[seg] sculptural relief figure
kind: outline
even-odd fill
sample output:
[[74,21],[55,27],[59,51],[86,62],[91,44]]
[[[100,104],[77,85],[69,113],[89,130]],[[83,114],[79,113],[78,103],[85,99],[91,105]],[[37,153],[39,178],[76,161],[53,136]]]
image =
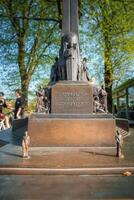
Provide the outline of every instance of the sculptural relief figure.
[[96,86],[95,84],[93,87],[93,100],[94,98],[93,103],[93,112],[98,113],[103,113],[107,112],[107,92],[105,91],[103,85],[101,88]]
[[104,113],[105,112],[100,102],[100,100],[98,96],[96,96],[94,97],[93,106],[93,112],[96,113]]
[[79,62],[80,58],[79,60],[79,53],[78,38],[76,34],[71,32],[69,33],[64,35],[63,40],[63,55],[65,62],[66,79],[67,80],[77,81],[78,79]]
[[80,58],[80,54],[78,37],[77,34],[76,34],[72,32],[69,32],[63,35],[61,42],[61,48],[59,52],[59,60],[57,56],[55,59],[55,62],[51,69],[50,81],[51,83],[54,82],[61,80],[81,81],[89,81],[89,76],[88,74],[87,61],[85,57],[81,62]]
[[38,91],[36,91],[36,93],[37,99],[35,112],[44,112],[45,111],[44,106],[44,89],[40,86]]
[[85,58],[83,58],[83,60],[81,64],[82,64],[81,68],[81,72],[80,75],[81,73],[80,77],[81,76],[80,80],[85,81],[89,81],[89,77],[87,65],[87,59]]
[[117,151],[116,156],[120,158],[124,158],[124,156],[122,152],[123,141],[123,137],[119,130],[118,131],[118,127],[116,127],[116,136],[115,137],[117,145]]
[[28,158],[26,159],[30,158],[29,153],[29,152],[30,138],[27,131],[26,131],[24,136],[23,137],[22,144],[23,158]]
[[55,82],[59,80],[60,78],[59,64],[58,57],[56,57],[55,60],[55,62],[51,69],[50,77],[50,81],[53,82]]
[[[60,80],[65,80],[66,69],[65,69],[65,60],[63,55],[63,49],[64,49],[62,44],[62,48],[60,49],[60,51],[59,51],[59,70],[60,70]],[[63,39],[63,38],[62,38]],[[62,43],[63,44],[63,43]]]
[[50,112],[50,91],[47,86],[46,88],[45,86],[44,91],[44,101],[45,113],[49,114]]
[[104,111],[107,112],[107,93],[105,89],[104,90],[104,86],[101,86],[101,90],[100,88],[99,93],[98,95],[100,100],[100,102]]

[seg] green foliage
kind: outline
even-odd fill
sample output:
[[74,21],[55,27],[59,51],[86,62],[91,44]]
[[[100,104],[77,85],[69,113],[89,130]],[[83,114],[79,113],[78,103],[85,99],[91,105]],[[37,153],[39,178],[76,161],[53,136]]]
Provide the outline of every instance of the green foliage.
[[47,63],[50,63],[54,56],[56,51],[59,44],[59,21],[56,0],[55,3],[40,0],[36,1],[31,0],[23,1],[17,1],[13,0],[13,1],[8,0],[6,1],[0,1],[0,22],[2,26],[1,33],[2,37],[0,41],[2,47],[1,48],[2,56],[4,55],[3,59],[3,63],[5,63],[5,66],[9,65],[11,70],[7,69],[5,73],[8,77],[7,83],[14,89],[17,84],[17,88],[20,85],[24,96],[27,97],[29,85],[33,75],[42,69],[46,68]]
[[[122,69],[125,73],[128,69],[128,67],[132,64],[134,52],[134,20],[133,22],[134,14],[134,5],[131,0],[130,1],[124,0],[125,1],[111,0],[108,1],[104,0],[82,0],[82,11],[83,15],[81,19],[83,27],[83,31],[82,33],[83,35],[86,28],[86,32],[85,40],[90,42],[95,41],[97,47],[91,46],[92,49],[89,50],[91,53],[93,50],[93,54],[97,54],[104,57],[102,63],[108,60],[105,56],[105,51],[108,50],[108,55],[106,55],[110,57],[112,63],[113,81],[116,82],[121,79],[122,75]],[[101,63],[101,69],[104,70],[104,65]],[[100,72],[98,65],[96,71]],[[117,77],[117,71],[121,72]]]
[[[92,44],[90,52],[92,52],[91,59],[92,59],[94,55],[98,54],[101,59],[101,64],[97,65],[95,69],[97,75],[99,75],[101,71],[104,72],[104,78],[105,86],[107,90],[110,102],[109,105],[111,105],[112,95],[112,89],[113,83],[116,84],[120,81],[127,77],[126,74],[129,68],[132,68],[131,63],[132,65],[134,52],[133,46],[134,30],[134,20],[133,22],[134,14],[134,5],[131,1],[123,0],[125,1],[111,0],[84,0],[80,2],[83,15],[81,19],[83,27],[83,34],[86,28],[86,33],[85,40],[87,44],[87,40]],[[134,70],[133,73],[134,76]]]
[[[1,37],[0,42],[1,46],[0,51],[0,58],[2,65],[0,65],[0,75],[12,90],[17,87],[21,87],[27,94],[29,88],[30,93],[35,90],[38,85],[43,84],[44,80],[48,79],[51,65],[52,65],[55,56],[58,55],[58,51],[60,44],[59,23],[62,17],[60,7],[60,1],[55,0],[51,1],[35,0],[18,0],[20,1],[12,0],[0,0],[0,13]],[[90,77],[96,77],[101,85],[104,81],[106,86],[111,91],[113,84],[116,85],[126,79],[130,76],[134,76],[133,64],[134,46],[134,5],[133,0],[79,0],[81,18],[80,19],[80,38],[82,53],[83,56],[88,58]]]

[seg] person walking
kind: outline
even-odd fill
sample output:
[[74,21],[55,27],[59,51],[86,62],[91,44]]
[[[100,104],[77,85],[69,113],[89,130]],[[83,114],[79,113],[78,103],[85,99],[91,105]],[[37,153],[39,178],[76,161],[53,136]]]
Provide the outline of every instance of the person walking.
[[24,114],[25,100],[22,96],[22,94],[20,90],[18,89],[16,89],[15,92],[16,97],[15,106],[14,115],[14,119],[18,119],[22,118]]

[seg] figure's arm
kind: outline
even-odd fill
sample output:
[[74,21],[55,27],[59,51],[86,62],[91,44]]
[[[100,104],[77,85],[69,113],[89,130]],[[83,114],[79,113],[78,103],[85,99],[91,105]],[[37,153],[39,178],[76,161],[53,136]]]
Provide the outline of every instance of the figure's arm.
[[21,113],[23,109],[24,111],[25,103],[25,99],[21,97],[19,108],[16,115],[18,120],[19,119],[21,118]]
[[18,110],[17,114],[16,115],[17,119],[20,119],[20,117],[21,119],[20,114],[22,110],[21,106]]

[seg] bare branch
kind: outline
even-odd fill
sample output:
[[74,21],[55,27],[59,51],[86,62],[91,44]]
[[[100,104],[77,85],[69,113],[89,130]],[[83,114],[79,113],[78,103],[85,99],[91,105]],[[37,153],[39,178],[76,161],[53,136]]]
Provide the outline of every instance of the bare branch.
[[[60,23],[60,20],[59,19],[49,18],[38,17],[34,17],[20,16],[15,16],[12,18],[17,19],[25,19],[29,20],[42,21],[51,21],[55,22]],[[0,17],[6,18],[10,18],[9,17],[8,15],[0,15]]]
[[[51,41],[50,38],[53,33],[53,31],[55,28],[57,24],[57,22],[53,27],[51,31],[48,35],[45,41],[43,42],[46,43],[47,43],[40,55],[38,57],[35,64],[34,61],[35,61],[35,57],[33,55],[32,60],[30,63],[29,69],[28,70],[28,74],[33,74],[36,68],[39,63],[39,62],[41,59],[43,55],[47,48],[51,45]],[[48,43],[48,38],[50,40]],[[34,62],[34,65],[33,64]]]

